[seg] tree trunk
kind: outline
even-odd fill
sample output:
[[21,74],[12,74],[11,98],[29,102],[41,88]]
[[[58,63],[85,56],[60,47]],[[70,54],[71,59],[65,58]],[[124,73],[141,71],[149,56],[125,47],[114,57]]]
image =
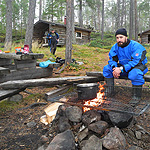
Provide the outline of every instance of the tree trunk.
[[79,0],[79,26],[82,27],[83,27],[83,21],[82,8],[82,0]]
[[75,32],[74,23],[74,0],[72,0],[72,4],[70,5],[72,5],[71,10],[72,8],[72,18],[71,16],[72,20],[72,43],[75,44],[76,42]]
[[130,0],[130,19],[129,32],[129,39],[132,39],[133,33],[133,0]]
[[7,11],[6,16],[6,31],[5,44],[4,49],[8,51],[11,51],[12,37],[12,0],[6,0],[7,9],[6,13]]
[[29,3],[29,9],[28,20],[26,34],[25,39],[25,43],[23,44],[28,45],[29,45],[29,49],[32,49],[32,44],[33,30],[34,22],[35,12],[36,0],[30,0]]
[[102,20],[101,33],[101,39],[103,39],[104,35],[104,0],[102,0]]
[[98,11],[98,30],[100,31],[101,18],[99,17],[101,16],[100,12],[100,8],[101,2],[100,4],[101,0],[97,5]]
[[61,2],[61,9],[60,7],[61,11],[60,10],[61,13],[61,21],[63,21],[63,7],[62,9],[63,4]]
[[96,31],[97,30],[97,26],[96,22],[97,18],[96,14],[96,10],[94,8],[93,13],[94,14],[93,17],[94,21],[93,19],[94,23],[94,27]]
[[40,0],[39,3],[39,20],[43,19],[42,18],[42,14],[41,16],[42,12],[41,14],[42,10],[42,0]]
[[117,30],[120,26],[120,0],[117,0],[117,13],[116,24],[116,28]]
[[125,18],[124,19],[124,24],[125,28],[127,28],[127,24],[126,26],[127,22],[127,17],[126,8],[127,10],[126,4],[126,0],[123,1],[125,1],[124,4],[125,4],[124,13]]
[[138,41],[138,23],[137,10],[137,0],[134,0],[135,5],[134,3],[135,7],[135,41]]
[[[150,16],[149,16],[149,29],[150,27]],[[150,8],[150,3],[149,1],[148,3],[148,9],[149,7]],[[150,9],[149,10],[149,11],[148,15],[149,13],[150,14]]]
[[124,10],[125,4],[124,0],[122,2],[122,7],[121,20],[121,27],[123,27],[124,21],[124,16],[125,10],[124,12],[125,8]]
[[66,0],[67,3],[66,8],[66,45],[65,60],[65,64],[66,66],[69,62],[69,64],[71,63],[72,51],[72,31],[73,33],[72,28],[73,24],[72,23],[72,18],[73,20],[72,15],[73,17],[72,13],[75,13],[71,11],[73,10],[72,7],[72,1],[74,0]]
[[53,4],[53,0],[52,1],[52,12],[51,21],[53,22],[54,17],[52,16],[54,16],[53,13],[53,6],[54,8]]

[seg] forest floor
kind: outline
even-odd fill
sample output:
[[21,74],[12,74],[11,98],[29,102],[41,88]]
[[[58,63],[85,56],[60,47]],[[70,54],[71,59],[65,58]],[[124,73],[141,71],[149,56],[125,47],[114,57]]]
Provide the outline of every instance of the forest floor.
[[[32,88],[28,88],[27,91],[32,93],[36,95],[32,96],[29,96],[31,95],[21,91],[21,95],[22,93],[24,99],[17,107],[10,111],[1,112],[0,117],[0,149],[3,150],[22,150],[33,149],[31,150],[37,149],[41,144],[42,146],[43,138],[42,140],[43,135],[47,135],[49,132],[49,125],[46,125],[40,122],[40,117],[44,115],[45,115],[44,108],[46,108],[50,103],[49,101],[46,105],[42,105],[31,108],[26,108],[28,106],[35,102],[46,102],[44,99],[44,94],[48,92],[57,88],[58,87],[50,87],[52,88],[44,87],[36,87]],[[149,132],[150,132],[150,108],[140,116],[136,118],[138,124],[142,126],[143,128]],[[77,72],[68,72],[64,71],[64,72],[58,75],[59,74],[53,74],[53,77],[60,77],[80,75],[85,75],[85,72],[81,71]],[[129,86],[131,83],[127,81],[122,80],[117,80],[115,83],[118,85],[125,85]],[[143,149],[148,150],[150,149],[150,147],[143,147],[143,145],[137,145],[142,147]],[[49,144],[50,140],[46,140],[47,144]],[[27,109],[19,109],[21,108],[25,108]],[[147,84],[146,86],[150,86],[150,85]]]
[[[49,125],[46,125],[41,122],[40,121],[41,116],[45,115],[44,109],[52,103],[46,102],[44,98],[45,93],[59,88],[54,86],[55,87],[41,87],[27,88],[26,90],[33,94],[29,94],[24,92],[20,92],[21,95],[23,95],[23,100],[18,103],[11,103],[6,100],[3,102],[0,102],[0,106],[3,103],[3,107],[0,107],[0,150],[34,150],[44,143],[46,139],[43,139],[43,135],[47,135],[47,136],[51,137],[52,132],[49,132]],[[108,58],[108,51],[104,52],[97,48],[96,47],[91,54],[91,48],[85,47],[79,50],[80,46],[74,47],[74,52],[77,56],[74,58],[84,62],[84,67],[76,71],[76,66],[70,66],[70,68],[75,70],[65,70],[60,74],[54,74],[59,70],[54,70],[53,77],[79,76],[85,76],[87,67],[89,71],[94,71],[98,70],[102,71],[102,68],[107,64]],[[138,124],[142,126],[146,131],[150,132],[150,108],[140,116],[136,118]],[[116,85],[131,86],[130,81],[122,80],[116,80],[115,83]],[[36,102],[41,102],[48,103],[45,105],[41,105],[30,108],[29,106]],[[137,146],[141,147],[146,150],[150,150],[150,146],[145,148],[142,144]],[[64,55],[64,52],[58,50],[58,55],[60,56]],[[145,83],[144,87],[150,88],[150,83]],[[49,49],[47,49],[45,55],[49,58]],[[49,144],[51,138],[45,142]],[[84,54],[84,58],[80,57]],[[137,145],[134,142],[133,145]],[[46,61],[46,59],[42,61]]]

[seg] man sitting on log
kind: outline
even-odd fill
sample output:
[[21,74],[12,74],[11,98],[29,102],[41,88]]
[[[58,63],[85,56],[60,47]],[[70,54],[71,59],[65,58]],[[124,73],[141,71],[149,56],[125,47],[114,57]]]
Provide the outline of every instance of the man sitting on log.
[[[116,31],[115,35],[117,43],[113,45],[109,53],[109,58],[108,65],[106,65],[103,69],[103,74],[105,78],[108,87],[109,86],[113,86],[114,84],[114,78],[118,78],[117,79],[121,76],[123,77],[127,77],[131,80],[133,88],[133,99],[138,100],[142,99],[141,98],[141,94],[142,86],[143,85],[145,81],[143,77],[147,72],[148,70],[147,66],[145,65],[147,62],[146,54],[146,50],[142,45],[135,41],[127,39],[127,33],[126,29],[122,28]],[[113,92],[113,87],[110,91],[108,92]]]

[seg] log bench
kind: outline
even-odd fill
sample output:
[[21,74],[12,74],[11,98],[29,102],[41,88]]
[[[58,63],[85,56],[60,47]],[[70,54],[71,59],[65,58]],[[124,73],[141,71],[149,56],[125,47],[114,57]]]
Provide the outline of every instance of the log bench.
[[[149,99],[150,101],[149,97],[150,99],[150,88],[146,87],[143,87],[142,90],[143,100],[146,99],[146,103],[149,102],[150,102]],[[100,82],[101,81],[105,81],[104,80],[103,72],[86,72],[87,77],[88,76],[101,78]],[[150,82],[150,75],[144,75],[145,82]],[[127,90],[128,89],[131,93],[132,91],[132,87],[121,86],[124,87],[121,89]],[[121,77],[118,79],[122,79],[129,80],[127,77]],[[133,104],[137,102],[136,100],[131,100],[131,104],[132,102]],[[120,86],[114,85],[115,88],[116,86],[116,88]]]
[[[88,76],[92,76],[101,77],[102,79],[102,76],[104,81],[103,72],[86,72],[87,77]],[[150,82],[150,75],[144,75],[144,78],[146,82]],[[128,80],[128,78],[126,77],[121,77],[118,79],[124,79]]]

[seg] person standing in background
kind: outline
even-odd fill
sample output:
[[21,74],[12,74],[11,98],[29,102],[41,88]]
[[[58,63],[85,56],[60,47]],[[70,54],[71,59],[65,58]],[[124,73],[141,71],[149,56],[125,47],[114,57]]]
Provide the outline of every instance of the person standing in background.
[[56,33],[54,29],[51,29],[51,32],[47,35],[48,43],[49,47],[50,45],[50,52],[54,55],[55,55],[57,44],[59,40],[59,34],[57,32]]

